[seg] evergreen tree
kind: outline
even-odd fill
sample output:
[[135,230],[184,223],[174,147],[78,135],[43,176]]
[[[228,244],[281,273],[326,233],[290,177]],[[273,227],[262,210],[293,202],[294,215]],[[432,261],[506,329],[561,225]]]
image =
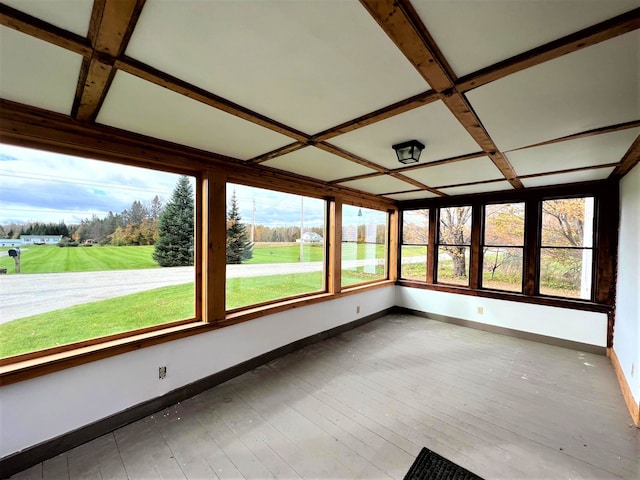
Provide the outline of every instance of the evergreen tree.
[[236,194],[234,190],[231,201],[231,207],[228,213],[227,218],[226,247],[226,264],[240,264],[244,260],[252,259],[252,253],[253,245],[249,240],[247,235],[246,226],[241,221],[241,217],[238,206]]
[[178,181],[172,195],[171,199],[166,205],[160,217],[158,239],[155,244],[153,256],[160,266],[183,266],[194,265],[194,195],[189,180],[186,176],[181,176]]

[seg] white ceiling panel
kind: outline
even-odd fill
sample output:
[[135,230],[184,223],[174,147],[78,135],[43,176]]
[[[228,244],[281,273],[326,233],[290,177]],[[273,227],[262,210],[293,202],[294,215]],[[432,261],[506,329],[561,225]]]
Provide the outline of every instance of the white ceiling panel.
[[422,0],[411,0],[414,7],[456,74],[460,76],[468,74],[582,29],[638,7],[638,0],[495,0],[488,1],[468,0],[445,1]]
[[146,3],[126,52],[130,56],[248,108],[310,134],[316,133],[431,88],[359,3],[353,1],[299,2],[189,2],[189,8],[182,2],[152,1]]
[[487,183],[472,185],[439,189],[442,192],[450,196],[482,193],[489,192],[509,190],[514,189],[508,181],[502,181]]
[[640,128],[634,128],[605,134],[601,134],[573,140],[520,150],[513,151],[506,154],[518,175],[527,175],[574,168],[587,167],[618,162],[622,157],[640,133]]
[[80,69],[82,62],[81,56],[14,30],[4,27],[0,27],[0,70],[3,74],[0,78],[0,94],[2,98],[68,115],[72,108]]
[[383,194],[393,192],[400,192],[415,189],[415,186],[411,184],[398,179],[389,175],[380,175],[380,176],[364,179],[340,183],[341,185],[353,188],[375,194]]
[[290,138],[236,117],[126,73],[118,71],[96,121],[100,123],[188,146],[245,160],[293,142]]
[[79,35],[85,37],[87,36],[89,26],[93,7],[94,0],[3,0],[3,3],[15,9],[45,21],[51,24]]
[[468,92],[467,97],[497,146],[502,150],[512,150],[544,141],[600,127],[640,119],[639,77],[640,73],[640,32],[635,31],[508,76]]
[[521,179],[522,183],[527,188],[556,185],[561,184],[576,183],[589,181],[602,180],[606,179],[614,169],[614,167],[593,169],[561,174],[548,175],[536,177]]
[[314,147],[307,147],[296,151],[262,163],[264,165],[315,178],[328,181],[376,172],[374,170],[345,159]]
[[440,197],[435,194],[428,191],[415,191],[413,192],[409,192],[396,194],[386,195],[385,196],[394,200],[400,201],[413,200],[425,199],[429,198]]
[[480,151],[481,149],[469,134],[456,119],[443,102],[439,101],[424,106],[330,139],[328,142],[390,169],[400,168],[404,166],[398,162],[392,145],[412,139],[419,140],[426,146],[420,158],[420,162],[424,163]]
[[460,184],[483,181],[503,179],[504,177],[488,156],[480,158],[450,163],[442,165],[430,167],[403,172],[404,175],[431,187],[435,187]]

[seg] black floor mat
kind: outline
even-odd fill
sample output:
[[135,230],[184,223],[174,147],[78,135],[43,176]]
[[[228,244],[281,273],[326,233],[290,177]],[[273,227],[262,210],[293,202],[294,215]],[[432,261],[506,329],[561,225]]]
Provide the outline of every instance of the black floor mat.
[[482,478],[448,460],[427,448],[423,448],[403,480],[483,480]]

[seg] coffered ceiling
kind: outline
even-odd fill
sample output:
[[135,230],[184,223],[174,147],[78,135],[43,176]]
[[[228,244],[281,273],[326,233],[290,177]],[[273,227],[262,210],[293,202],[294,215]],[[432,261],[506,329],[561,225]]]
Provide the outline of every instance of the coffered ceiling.
[[[10,142],[20,116],[53,115],[58,125],[81,124],[111,132],[116,129],[199,151],[216,162],[244,163],[265,171],[279,171],[400,201],[443,196],[529,188],[622,177],[640,158],[640,0],[457,0],[370,0],[250,1],[212,0],[190,1],[134,0],[5,0],[0,6],[0,138]],[[398,163],[391,145],[414,138],[427,145],[418,164],[407,166]]]

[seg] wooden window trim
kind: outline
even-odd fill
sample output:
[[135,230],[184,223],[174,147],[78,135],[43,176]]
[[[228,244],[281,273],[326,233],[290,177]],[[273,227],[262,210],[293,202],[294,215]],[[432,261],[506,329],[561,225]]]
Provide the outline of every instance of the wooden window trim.
[[[542,305],[605,313],[613,313],[615,302],[615,274],[617,254],[617,231],[619,219],[619,203],[618,182],[607,180],[532,189],[525,190],[429,199],[420,201],[399,202],[399,210],[430,209],[430,223],[430,244],[439,246],[435,241],[437,236],[436,227],[439,223],[439,209],[443,207],[464,206],[470,205],[475,209],[483,210],[484,205],[499,203],[525,203],[525,232],[523,250],[523,292],[519,293],[486,288],[437,283],[433,277],[437,271],[437,259],[436,248],[428,249],[428,265],[426,282],[404,279],[399,279],[395,284],[414,288]],[[538,290],[539,266],[539,255],[541,240],[542,201],[563,198],[576,198],[594,196],[594,238],[592,247],[593,259],[592,299],[586,300],[540,294]],[[472,256],[471,262],[479,262],[481,255]]]
[[[178,148],[171,143],[105,127],[89,126],[56,114],[37,112],[45,122],[32,122],[29,113],[18,109],[15,115],[9,117],[14,128],[3,130],[1,141],[7,144],[121,164],[193,176],[197,178],[196,189],[202,196],[196,200],[196,230],[197,234],[196,247],[200,249],[200,259],[196,258],[196,294],[194,305],[199,306],[196,317],[53,348],[0,359],[0,387],[128,352],[214,330],[291,309],[332,300],[345,296],[394,285],[396,280],[389,274],[390,256],[389,245],[398,228],[391,232],[390,215],[397,215],[397,207],[394,201],[339,186],[331,185],[275,170],[243,162],[187,147]],[[307,294],[299,298],[275,300],[264,305],[246,307],[240,311],[226,312],[224,304],[225,281],[224,256],[226,230],[225,187],[228,182],[324,199],[333,213],[327,217],[327,235],[333,244],[326,262],[333,256],[333,262],[327,264],[327,292]],[[340,288],[340,242],[334,241],[341,236],[340,210],[343,202],[387,212],[387,272],[386,279]],[[13,109],[14,104],[3,100],[0,106]],[[234,168],[235,164],[242,165],[242,169]],[[328,287],[337,283],[339,288]]]
[[[481,234],[481,238],[479,268],[479,281],[478,288],[485,290],[501,292],[522,293],[525,291],[525,254],[526,250],[525,246],[526,238],[526,222],[527,218],[526,213],[527,202],[493,202],[483,204],[481,218],[482,223]],[[515,292],[487,287],[483,286],[484,280],[483,276],[484,262],[484,248],[509,248],[522,250],[523,265],[522,266],[522,282],[519,292]],[[486,243],[486,207],[489,205],[503,205],[512,204],[514,203],[523,203],[525,215],[524,224],[525,232],[523,233],[522,244],[520,245],[495,245]]]

